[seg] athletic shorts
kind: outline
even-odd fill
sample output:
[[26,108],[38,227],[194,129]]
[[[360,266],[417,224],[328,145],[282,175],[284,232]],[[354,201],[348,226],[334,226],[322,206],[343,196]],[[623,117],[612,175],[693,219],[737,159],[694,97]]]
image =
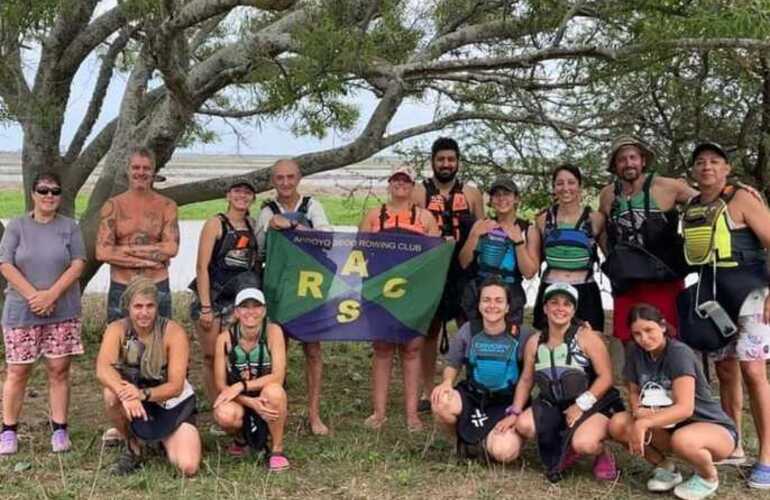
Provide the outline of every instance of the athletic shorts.
[[740,361],[764,361],[770,359],[770,325],[764,323],[763,318],[765,301],[770,290],[766,287],[752,291],[744,301],[739,312],[738,323],[738,332],[737,339],[719,350],[713,352],[709,355],[715,362],[729,359],[736,359]]
[[676,330],[678,326],[678,318],[676,304],[678,295],[684,288],[684,280],[673,280],[675,281],[652,282],[643,282],[633,285],[627,292],[613,296],[614,301],[613,322],[613,336],[625,343],[631,340],[630,330],[627,324],[628,315],[633,306],[639,303],[646,303],[658,308],[667,322]]
[[[118,283],[111,281],[108,292],[107,313],[107,324],[127,316],[127,311],[124,311],[121,306],[121,297],[127,286],[127,285]],[[158,314],[167,318],[172,318],[171,295],[168,279],[159,282],[155,284],[158,289]]]
[[[596,282],[586,282],[588,283],[575,284],[571,285],[578,291],[578,305],[575,316],[576,318],[589,323],[594,330],[601,332],[604,330],[605,318],[601,296],[601,292]],[[543,308],[543,297],[545,289],[551,284],[541,280],[533,311],[533,325],[535,329],[542,331],[545,327],[547,322]]]
[[53,359],[82,354],[84,353],[83,345],[81,339],[81,320],[77,318],[48,324],[13,328],[4,328],[3,332],[5,351],[5,359],[8,364],[30,364],[36,362],[41,356],[49,359]]

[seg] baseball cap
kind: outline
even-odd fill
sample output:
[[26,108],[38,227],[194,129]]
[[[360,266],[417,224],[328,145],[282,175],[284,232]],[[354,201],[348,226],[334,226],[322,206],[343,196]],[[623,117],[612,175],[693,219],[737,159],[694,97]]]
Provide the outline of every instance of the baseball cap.
[[555,283],[548,286],[545,291],[543,297],[543,302],[545,302],[555,295],[561,294],[567,296],[577,308],[579,294],[576,288],[569,284],[565,283]]
[[698,144],[692,152],[690,164],[694,165],[695,161],[700,153],[704,151],[712,151],[722,157],[725,161],[729,162],[730,160],[728,154],[722,146],[715,142],[705,141]]
[[256,190],[254,186],[251,181],[245,178],[240,177],[235,179],[231,181],[228,185],[227,191],[229,191],[236,187],[242,186],[247,188],[251,190],[252,192],[256,193]]
[[237,307],[241,305],[244,301],[249,300],[254,300],[261,304],[265,305],[265,300],[263,292],[257,288],[249,287],[250,288],[245,288],[238,292],[235,299],[235,306]]
[[409,166],[405,165],[400,165],[392,169],[390,176],[388,178],[388,183],[397,175],[406,175],[413,184],[415,181],[415,175],[413,170]]
[[497,177],[493,182],[488,189],[488,193],[491,194],[498,189],[504,189],[515,194],[519,194],[519,190],[518,187],[513,179],[506,177]]
[[614,161],[616,155],[620,149],[626,146],[634,146],[639,149],[646,160],[646,166],[649,167],[654,160],[655,155],[651,148],[645,143],[636,137],[629,135],[620,135],[613,140],[608,160],[607,169],[610,173],[614,173]]

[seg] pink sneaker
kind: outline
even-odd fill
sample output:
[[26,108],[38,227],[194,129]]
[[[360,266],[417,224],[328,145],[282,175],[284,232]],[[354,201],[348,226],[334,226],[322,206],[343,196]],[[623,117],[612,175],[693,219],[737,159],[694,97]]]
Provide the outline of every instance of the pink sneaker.
[[565,471],[570,468],[574,466],[580,459],[580,455],[576,452],[574,450],[571,446],[569,446],[562,463],[560,471]]
[[605,449],[603,453],[596,457],[593,466],[593,474],[596,479],[602,481],[614,481],[618,476],[618,472],[613,454],[609,450]]
[[234,439],[226,450],[229,455],[238,458],[245,457],[249,450],[248,447],[245,443],[240,443]]
[[290,465],[288,460],[286,456],[281,452],[274,452],[269,455],[268,462],[268,466],[269,472],[283,472],[289,469]]
[[17,453],[18,449],[18,441],[17,432],[10,430],[6,430],[0,434],[0,455],[12,455]]

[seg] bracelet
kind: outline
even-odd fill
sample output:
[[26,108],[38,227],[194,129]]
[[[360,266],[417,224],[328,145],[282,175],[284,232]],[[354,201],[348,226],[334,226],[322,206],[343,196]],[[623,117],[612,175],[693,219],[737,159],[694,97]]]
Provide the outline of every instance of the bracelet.
[[247,386],[247,382],[245,380],[241,380],[241,384],[243,385],[243,389],[242,389],[241,393],[247,392],[248,388]]
[[513,242],[513,246],[520,246],[524,244],[526,242],[523,239],[522,240],[516,241]]
[[513,405],[509,405],[505,410],[505,415],[508,416],[515,415],[513,416],[518,416],[523,412]]
[[210,305],[201,305],[200,307],[200,311],[203,312],[207,312],[212,310],[212,306]]

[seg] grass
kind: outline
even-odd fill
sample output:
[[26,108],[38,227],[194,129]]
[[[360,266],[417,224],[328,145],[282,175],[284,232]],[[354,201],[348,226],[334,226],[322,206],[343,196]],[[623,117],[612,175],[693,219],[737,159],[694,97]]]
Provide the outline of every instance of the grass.
[[[93,374],[94,359],[104,321],[104,297],[88,296],[84,302],[84,332],[87,354],[77,359],[72,368],[72,398],[70,421],[74,450],[65,455],[50,454],[44,374],[41,366],[36,370],[28,391],[22,421],[19,455],[0,460],[0,479],[3,500],[36,498],[57,499],[94,498],[201,498],[212,499],[267,498],[472,498],[489,499],[526,497],[541,500],[561,498],[662,498],[645,493],[644,486],[650,468],[614,447],[623,472],[621,481],[602,485],[591,479],[590,464],[585,460],[558,485],[551,485],[543,478],[534,446],[528,443],[521,459],[509,466],[484,466],[476,462],[457,461],[453,456],[453,443],[436,431],[426,416],[427,432],[408,434],[401,413],[400,375],[396,369],[390,395],[389,421],[381,432],[372,432],[361,424],[370,411],[369,392],[370,347],[359,343],[331,343],[324,346],[325,367],[322,412],[334,435],[322,438],[312,436],[305,422],[306,413],[301,350],[294,341],[290,349],[287,388],[290,399],[290,418],[287,430],[287,452],[293,468],[283,475],[269,475],[254,458],[232,459],[223,451],[229,441],[206,434],[211,420],[209,409],[202,405],[199,421],[205,449],[200,475],[192,479],[182,479],[159,458],[151,458],[144,470],[123,479],[110,476],[106,470],[119,452],[101,447],[100,435],[109,426],[103,415],[99,390]],[[746,489],[739,468],[721,468],[720,499],[770,498],[768,494]],[[176,318],[189,329],[186,294],[175,295]],[[191,380],[199,388],[200,351],[194,342]],[[748,451],[755,452],[756,442],[748,438]],[[745,422],[748,433],[752,431],[748,416]]]
[[[322,195],[317,197],[322,204],[332,224],[339,225],[358,225],[365,210],[383,202],[372,196],[363,197],[327,196]],[[222,199],[196,203],[184,206],[179,209],[179,220],[204,220],[219,212],[226,210],[226,202]],[[24,194],[17,190],[2,189],[0,193],[0,218],[10,218],[18,216],[24,212]],[[88,201],[88,194],[82,193],[76,197],[76,217],[82,215],[86,208]],[[259,196],[255,202],[253,212],[257,212],[266,196]]]

